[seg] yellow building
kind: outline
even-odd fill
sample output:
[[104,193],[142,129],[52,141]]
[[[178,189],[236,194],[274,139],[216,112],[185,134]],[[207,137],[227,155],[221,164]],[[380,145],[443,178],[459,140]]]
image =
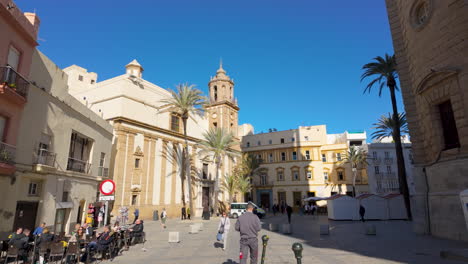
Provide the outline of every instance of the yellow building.
[[[253,154],[261,161],[261,165],[253,179],[253,200],[256,204],[270,208],[276,203],[280,204],[286,203],[292,206],[297,210],[299,205],[302,205],[302,199],[312,196],[324,197],[339,193],[352,194],[353,173],[350,164],[344,162],[349,146],[365,146],[366,132],[351,133],[347,132],[340,134],[327,134],[325,125],[301,127],[297,129],[267,133],[249,135],[242,137],[242,152]],[[364,168],[358,170],[356,180],[356,194],[368,192],[367,176]]]

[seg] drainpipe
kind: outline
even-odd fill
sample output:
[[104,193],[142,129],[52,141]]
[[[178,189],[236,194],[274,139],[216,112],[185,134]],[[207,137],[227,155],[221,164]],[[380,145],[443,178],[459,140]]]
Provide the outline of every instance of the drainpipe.
[[423,167],[423,173],[424,173],[426,189],[425,196],[427,211],[425,212],[427,212],[426,216],[428,225],[428,234],[430,235],[432,234],[431,227],[430,209],[429,198],[429,186],[428,179],[426,171],[426,167]]

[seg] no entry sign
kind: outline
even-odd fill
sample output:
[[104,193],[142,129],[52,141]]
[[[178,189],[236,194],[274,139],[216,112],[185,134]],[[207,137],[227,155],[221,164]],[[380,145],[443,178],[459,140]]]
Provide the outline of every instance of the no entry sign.
[[101,182],[100,187],[100,193],[104,195],[108,195],[112,194],[115,190],[115,182],[112,180],[108,179]]

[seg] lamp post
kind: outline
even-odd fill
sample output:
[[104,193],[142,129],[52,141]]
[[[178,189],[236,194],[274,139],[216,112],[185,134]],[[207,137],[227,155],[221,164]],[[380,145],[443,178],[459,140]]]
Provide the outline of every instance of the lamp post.
[[292,249],[294,253],[295,257],[297,261],[297,264],[301,264],[302,263],[301,258],[302,260],[302,252],[303,248],[301,243],[295,243],[292,245]]

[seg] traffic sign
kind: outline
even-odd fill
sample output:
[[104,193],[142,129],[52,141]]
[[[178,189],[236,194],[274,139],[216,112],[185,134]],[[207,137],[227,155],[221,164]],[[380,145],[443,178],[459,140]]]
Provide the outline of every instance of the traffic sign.
[[100,187],[100,193],[104,195],[108,195],[112,194],[115,190],[115,182],[112,180],[108,179],[101,182]]
[[99,196],[99,200],[102,201],[110,201],[115,200],[115,196],[111,195],[109,196]]

